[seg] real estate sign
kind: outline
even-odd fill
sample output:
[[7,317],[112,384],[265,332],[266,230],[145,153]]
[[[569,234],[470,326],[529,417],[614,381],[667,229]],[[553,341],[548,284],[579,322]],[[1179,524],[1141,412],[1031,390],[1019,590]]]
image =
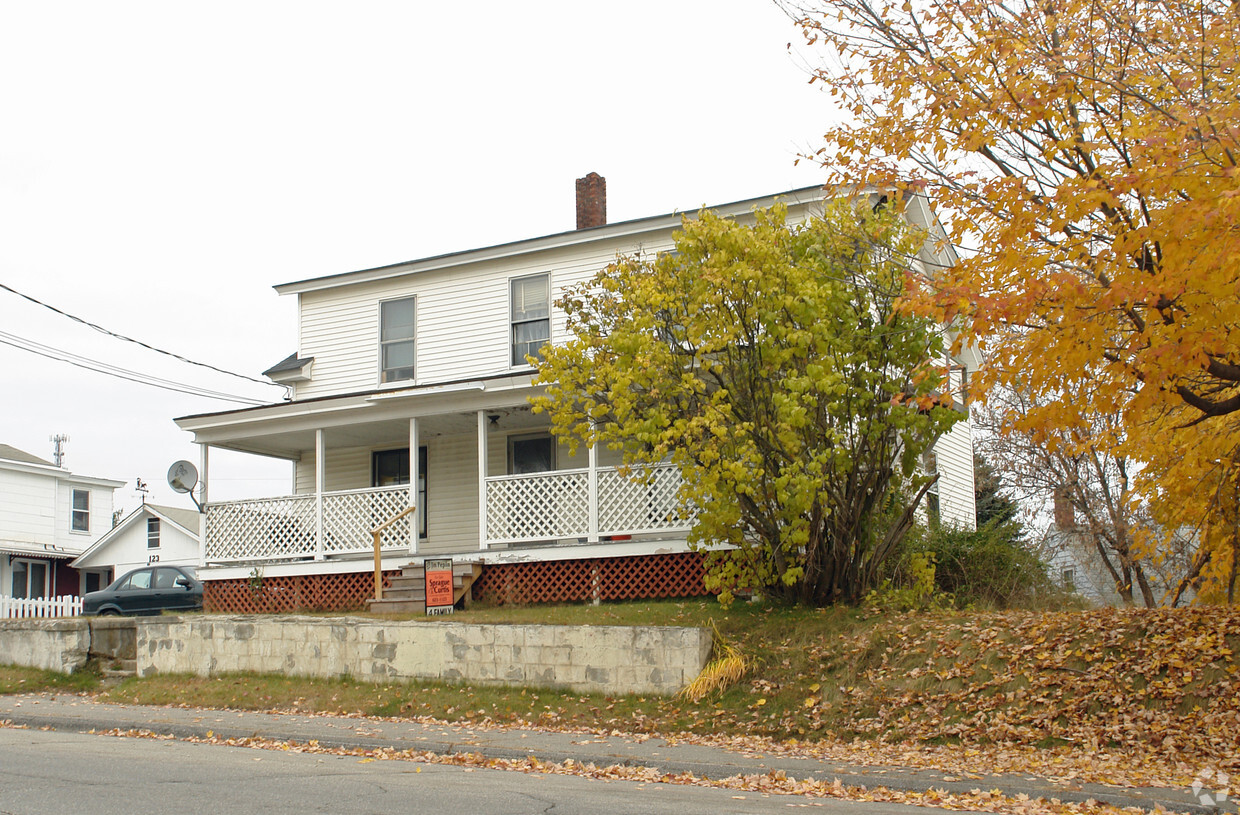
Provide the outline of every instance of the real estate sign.
[[438,615],[449,614],[453,613],[453,582],[452,559],[429,559],[424,562],[426,604],[426,614],[431,615]]

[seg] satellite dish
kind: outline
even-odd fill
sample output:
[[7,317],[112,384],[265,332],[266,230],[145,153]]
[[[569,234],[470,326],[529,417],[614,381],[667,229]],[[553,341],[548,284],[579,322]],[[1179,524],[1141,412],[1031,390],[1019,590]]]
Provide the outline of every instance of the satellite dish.
[[167,477],[169,486],[178,493],[190,493],[198,482],[198,473],[196,468],[191,462],[184,460],[176,461],[170,468]]

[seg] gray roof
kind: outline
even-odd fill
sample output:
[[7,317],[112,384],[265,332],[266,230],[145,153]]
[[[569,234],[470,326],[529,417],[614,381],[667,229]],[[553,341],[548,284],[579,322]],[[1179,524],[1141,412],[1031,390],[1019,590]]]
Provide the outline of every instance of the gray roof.
[[0,444],[0,459],[12,461],[20,463],[41,465],[51,467],[56,466],[51,462],[47,461],[5,444]]
[[304,366],[313,361],[314,357],[299,358],[297,353],[295,352],[285,359],[263,372],[264,377],[277,373],[297,371],[303,368]]
[[146,507],[162,515],[193,533],[197,534],[199,527],[199,515],[198,510],[163,506],[151,504],[147,504]]

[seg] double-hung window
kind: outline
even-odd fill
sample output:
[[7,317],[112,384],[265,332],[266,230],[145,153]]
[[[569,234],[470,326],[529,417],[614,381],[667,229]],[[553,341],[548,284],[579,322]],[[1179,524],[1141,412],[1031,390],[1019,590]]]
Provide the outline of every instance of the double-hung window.
[[156,549],[160,547],[160,519],[156,518],[147,518],[147,543],[148,549]]
[[415,379],[415,297],[380,302],[380,337],[381,383]]
[[90,494],[88,490],[73,489],[72,494],[71,531],[76,532],[89,532]]
[[550,275],[544,273],[511,280],[511,363],[514,367],[528,365],[526,357],[541,357],[541,348],[550,341]]

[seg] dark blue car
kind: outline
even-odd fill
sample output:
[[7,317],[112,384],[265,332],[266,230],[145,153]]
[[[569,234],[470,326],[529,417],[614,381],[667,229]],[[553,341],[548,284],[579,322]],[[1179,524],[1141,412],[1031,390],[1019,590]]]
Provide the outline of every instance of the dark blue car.
[[203,587],[191,566],[152,565],[130,571],[102,590],[88,593],[83,598],[83,615],[153,615],[165,611],[185,611],[202,609]]

